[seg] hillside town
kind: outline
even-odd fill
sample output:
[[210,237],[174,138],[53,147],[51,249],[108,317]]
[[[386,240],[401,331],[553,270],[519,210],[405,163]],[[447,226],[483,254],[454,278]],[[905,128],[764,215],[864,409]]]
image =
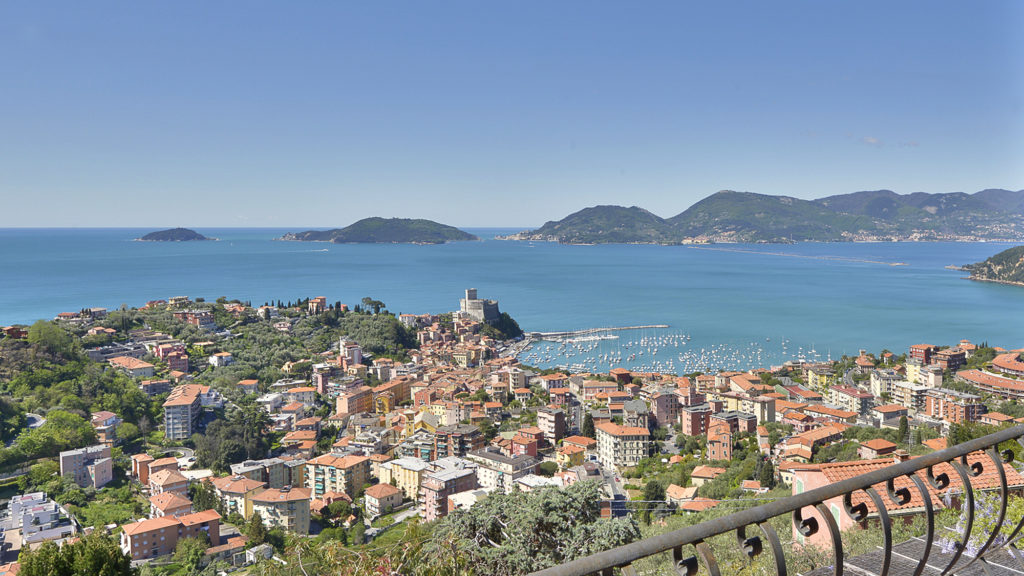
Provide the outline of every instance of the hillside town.
[[[390,314],[383,303],[367,298],[353,307],[321,297],[261,305],[174,297],[112,312],[98,307],[60,314],[52,321],[3,328],[4,373],[4,517],[1,574],[16,574],[22,552],[95,534],[109,534],[133,566],[172,571],[193,548],[195,565],[238,569],[280,559],[293,539],[332,540],[354,547],[399,536],[409,524],[432,526],[500,494],[528,493],[592,482],[600,489],[600,517],[662,522],[671,517],[729,511],[734,501],[782,497],[922,455],[1000,427],[1024,422],[1024,358],[1021,351],[969,342],[910,344],[905,350],[868,352],[830,362],[792,362],[742,371],[679,375],[615,369],[599,374],[529,367],[509,352],[523,332],[497,304],[468,289],[450,314]],[[1024,489],[1024,477],[1008,466],[1009,487]],[[840,512],[843,528],[855,522]]]

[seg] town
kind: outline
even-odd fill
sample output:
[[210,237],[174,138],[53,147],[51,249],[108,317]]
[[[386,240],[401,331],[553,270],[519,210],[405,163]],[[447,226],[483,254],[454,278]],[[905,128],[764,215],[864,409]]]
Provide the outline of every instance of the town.
[[[318,297],[259,305],[220,298],[213,302],[181,296],[116,310],[87,308],[28,326],[5,326],[0,344],[1,490],[5,501],[1,575],[91,539],[100,539],[127,571],[181,575],[204,569],[242,571],[265,565],[292,566],[303,542],[358,549],[407,542],[411,531],[421,535],[499,499],[592,488],[597,522],[628,521],[621,543],[658,529],[734,511],[740,506],[784,497],[916,457],[1024,421],[1024,363],[1021,352],[969,342],[910,345],[905,350],[869,352],[828,362],[791,362],[756,369],[679,375],[615,369],[599,374],[537,369],[520,363],[514,353],[524,333],[499,304],[468,288],[452,313],[396,314],[372,297],[352,306]],[[1007,466],[1007,486],[1024,490],[1024,477]],[[998,480],[984,475],[974,481],[978,489],[998,488]],[[837,508],[838,523],[844,530],[856,521]]]

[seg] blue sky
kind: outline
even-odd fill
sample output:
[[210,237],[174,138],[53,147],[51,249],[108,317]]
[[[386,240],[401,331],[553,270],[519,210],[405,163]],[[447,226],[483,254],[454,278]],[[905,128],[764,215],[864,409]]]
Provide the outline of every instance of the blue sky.
[[535,226],[594,204],[639,205],[668,218],[716,190],[728,189],[811,198],[860,190],[971,192],[992,187],[1024,189],[1024,2],[644,2],[264,2],[0,3],[0,226],[342,226],[371,215],[429,218],[459,226]]

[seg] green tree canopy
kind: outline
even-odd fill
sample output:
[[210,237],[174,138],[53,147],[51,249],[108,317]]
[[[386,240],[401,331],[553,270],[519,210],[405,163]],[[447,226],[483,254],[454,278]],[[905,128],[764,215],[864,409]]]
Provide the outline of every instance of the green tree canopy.
[[641,536],[638,527],[631,518],[600,519],[601,489],[597,483],[588,481],[574,484],[562,490],[551,487],[528,493],[516,491],[506,494],[492,494],[469,509],[458,511],[445,518],[435,532],[435,541],[439,543],[456,541],[477,575],[483,576],[528,573],[634,541]]

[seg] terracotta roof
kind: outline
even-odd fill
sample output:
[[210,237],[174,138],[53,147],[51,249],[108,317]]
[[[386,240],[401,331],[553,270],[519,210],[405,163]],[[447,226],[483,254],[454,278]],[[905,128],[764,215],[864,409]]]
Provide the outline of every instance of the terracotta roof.
[[112,365],[130,370],[145,368],[151,368],[155,367],[151,364],[132,357],[123,356],[112,358],[107,362]]
[[887,440],[881,438],[877,438],[860,443],[862,444],[860,445],[878,452],[878,451],[894,449],[898,446],[896,444]]
[[268,489],[252,497],[253,502],[267,503],[309,500],[311,495],[311,490],[308,488],[292,488],[286,491],[278,489]]
[[189,499],[176,493],[168,492],[163,492],[150,497],[149,500],[152,506],[158,510],[165,511],[185,507],[190,507],[192,503]]
[[[834,483],[884,468],[893,464],[892,460],[886,459],[821,464],[819,469],[830,483]],[[971,479],[971,483],[975,490],[996,490],[1000,485],[998,474],[989,457],[979,451],[968,455],[968,464],[982,463],[985,469],[979,476]],[[886,504],[890,511],[894,509],[913,509],[923,507],[923,501],[919,492],[911,480],[904,475],[894,480],[897,489],[908,488],[911,494],[911,500],[902,506],[888,501]],[[951,481],[948,489],[962,490],[962,486],[958,475],[949,463],[940,463],[932,469],[937,476],[945,472]],[[1024,487],[1024,478],[1009,464],[1003,465],[1007,480],[1007,486],[1011,489]],[[917,471],[918,475],[923,481],[934,504],[938,507],[944,507],[942,500],[945,490],[941,493],[933,488],[922,471]],[[859,490],[853,493],[853,504],[866,503],[871,513],[875,511],[872,501],[864,492]],[[884,492],[885,488],[884,483],[875,486],[876,490]]]
[[369,460],[366,456],[349,455],[341,457],[331,454],[324,454],[308,462],[307,464],[328,466],[341,469],[345,469]]
[[187,483],[187,478],[177,471],[169,469],[161,470],[150,476],[149,480],[151,485],[163,486],[180,483]]
[[694,468],[691,473],[691,477],[712,479],[726,472],[725,468],[720,468],[703,465]]
[[697,487],[684,487],[674,484],[670,484],[666,489],[666,495],[669,499],[678,500],[691,499],[695,497],[697,491]]
[[685,502],[678,507],[681,510],[692,512],[699,512],[708,510],[718,505],[719,501],[705,498],[695,498],[686,502]]
[[220,491],[232,494],[243,494],[266,485],[266,483],[243,476],[230,476],[226,477],[216,478],[211,480],[212,484]]
[[138,521],[133,523],[127,524],[122,527],[123,531],[130,536],[140,533],[149,532],[163,528],[167,528],[181,524],[178,518],[169,515],[161,517]]
[[364,494],[378,500],[400,493],[400,490],[391,484],[381,483],[372,486],[364,491]]
[[606,422],[596,426],[596,429],[605,432],[614,436],[649,436],[650,432],[647,428],[637,427],[630,427],[620,426],[611,422]]
[[972,383],[981,384],[1018,392],[1024,392],[1024,381],[992,375],[978,370],[966,370],[957,372],[957,376]]
[[924,445],[936,451],[944,449],[948,447],[948,439],[943,437],[944,438],[937,438],[923,441]]
[[183,525],[188,526],[220,519],[221,515],[214,510],[210,509],[178,517],[178,519]]
[[888,404],[873,408],[874,411],[882,413],[892,413],[897,412],[906,411],[909,409],[904,406],[896,404]]
[[748,490],[759,490],[762,488],[760,482],[755,480],[743,480],[741,484],[741,489]]
[[563,444],[568,443],[579,445],[585,448],[593,447],[597,445],[597,440],[586,437],[577,435],[573,436],[567,437],[563,439]]
[[1024,372],[1024,362],[1020,361],[1021,354],[1018,352],[1010,352],[1012,353],[1003,354],[996,356],[992,361],[992,365],[998,369],[1009,372]]

